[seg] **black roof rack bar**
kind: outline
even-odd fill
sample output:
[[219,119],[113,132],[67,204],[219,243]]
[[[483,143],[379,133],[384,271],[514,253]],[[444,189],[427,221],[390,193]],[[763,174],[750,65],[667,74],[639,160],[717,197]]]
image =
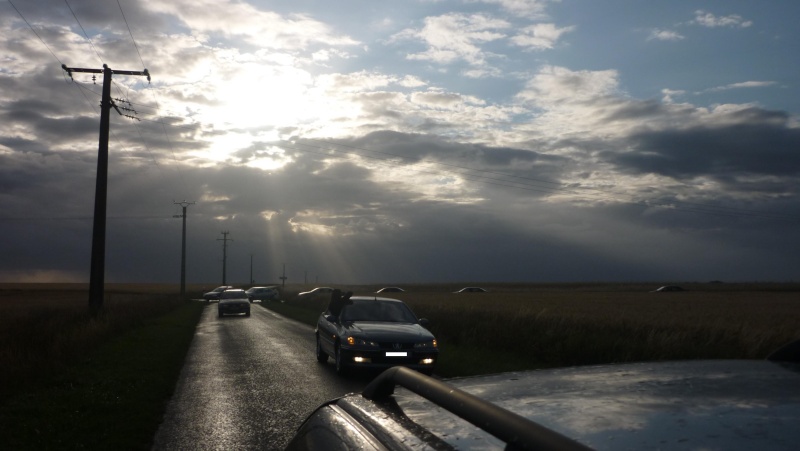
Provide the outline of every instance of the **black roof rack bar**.
[[800,362],[800,339],[788,343],[774,351],[765,358],[768,360],[778,362]]
[[496,405],[413,370],[403,367],[392,367],[381,374],[363,390],[362,396],[368,399],[378,401],[388,399],[394,392],[395,386],[399,385],[421,396],[491,434],[506,443],[509,449],[532,449],[589,450],[590,448],[541,425]]

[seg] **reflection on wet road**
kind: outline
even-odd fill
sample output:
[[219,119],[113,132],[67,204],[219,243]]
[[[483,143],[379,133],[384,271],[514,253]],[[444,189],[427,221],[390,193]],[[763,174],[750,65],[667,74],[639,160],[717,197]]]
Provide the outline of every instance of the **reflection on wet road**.
[[305,417],[324,401],[352,392],[359,392],[369,381],[368,377],[345,379],[336,375],[332,364],[322,365],[315,361],[313,328],[287,319],[253,304],[251,317],[237,316],[217,317],[216,303],[207,307],[199,324],[174,394],[154,442],[154,450],[197,449],[283,449]]

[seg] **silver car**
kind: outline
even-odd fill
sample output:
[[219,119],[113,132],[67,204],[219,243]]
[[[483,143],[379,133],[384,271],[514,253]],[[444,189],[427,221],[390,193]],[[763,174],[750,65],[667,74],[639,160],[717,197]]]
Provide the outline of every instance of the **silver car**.
[[218,306],[218,316],[222,317],[226,314],[243,314],[248,318],[250,315],[250,302],[245,291],[241,289],[229,289],[222,292],[220,295]]

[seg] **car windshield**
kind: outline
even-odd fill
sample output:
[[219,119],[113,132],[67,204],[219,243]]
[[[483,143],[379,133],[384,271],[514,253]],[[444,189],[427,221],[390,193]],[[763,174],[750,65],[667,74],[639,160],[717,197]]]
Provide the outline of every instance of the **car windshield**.
[[375,300],[353,300],[353,303],[345,306],[339,318],[343,321],[367,321],[390,322],[416,323],[417,319],[407,306],[400,302],[395,302]]
[[246,293],[242,290],[230,291],[230,290],[222,293],[221,296],[222,299],[247,299]]

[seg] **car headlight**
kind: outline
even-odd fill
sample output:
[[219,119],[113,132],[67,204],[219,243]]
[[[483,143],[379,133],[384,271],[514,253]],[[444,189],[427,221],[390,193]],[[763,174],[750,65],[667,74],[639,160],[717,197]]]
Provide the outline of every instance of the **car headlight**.
[[355,346],[361,346],[378,347],[379,345],[375,342],[363,339],[350,336],[348,336],[346,342],[347,340],[348,345]]
[[414,348],[437,348],[437,342],[435,339],[430,341],[424,342],[419,342],[414,344]]

